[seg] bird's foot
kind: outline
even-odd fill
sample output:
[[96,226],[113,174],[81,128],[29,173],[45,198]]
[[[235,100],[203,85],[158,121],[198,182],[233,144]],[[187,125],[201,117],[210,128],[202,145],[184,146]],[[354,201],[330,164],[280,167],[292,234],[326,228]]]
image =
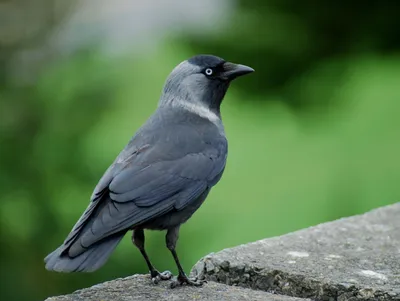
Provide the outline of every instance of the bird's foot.
[[170,280],[172,277],[172,273],[170,271],[166,271],[162,272],[161,273],[156,270],[150,273],[151,279],[154,284],[158,284],[161,281],[166,280]]
[[182,274],[179,274],[176,279],[171,282],[170,286],[171,288],[175,288],[179,286],[185,285],[194,286],[201,286],[207,281],[203,280],[198,280],[197,278],[193,279],[188,278],[185,274],[181,275]]

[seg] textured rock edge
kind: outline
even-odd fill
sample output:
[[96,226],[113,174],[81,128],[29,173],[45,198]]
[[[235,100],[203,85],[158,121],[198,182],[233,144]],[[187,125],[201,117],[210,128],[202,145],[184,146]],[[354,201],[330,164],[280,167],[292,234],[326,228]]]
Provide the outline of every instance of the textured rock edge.
[[214,282],[205,283],[202,287],[192,287],[185,286],[173,289],[168,288],[169,281],[162,282],[156,285],[152,283],[148,275],[135,275],[125,278],[121,278],[106,282],[87,288],[76,291],[74,293],[66,295],[51,297],[44,301],[126,301],[149,300],[183,301],[190,300],[206,300],[237,301],[241,300],[256,301],[312,301],[309,299],[302,299],[279,295],[274,295],[266,292],[248,289],[239,287],[229,286]]
[[[290,273],[278,269],[280,268],[257,267],[256,262],[254,265],[237,262],[232,257],[232,262],[225,260],[221,260],[218,255],[226,250],[223,250],[217,253],[212,253],[199,260],[192,269],[191,275],[209,281],[213,281],[229,285],[233,285],[256,290],[260,290],[277,294],[302,298],[310,298],[314,300],[363,301],[400,301],[400,288],[395,288],[397,292],[387,292],[369,287],[361,286],[356,284],[338,283],[319,281],[302,274]],[[294,232],[281,236],[282,237],[295,234],[309,229],[328,225],[335,226],[338,222],[354,220],[357,223],[357,218],[381,211],[400,208],[400,203],[374,209],[366,213],[345,218],[322,224]],[[242,246],[238,246],[231,249],[239,248]],[[266,241],[272,238],[269,238],[261,241]]]
[[[63,301],[98,300],[141,300],[150,297],[159,298],[159,296],[166,296],[166,300],[214,300],[215,296],[220,300],[309,300],[303,298],[309,297],[314,300],[329,301],[361,301],[400,301],[400,286],[392,291],[384,291],[371,287],[360,285],[316,280],[305,273],[291,272],[284,269],[280,270],[281,261],[277,261],[275,265],[267,267],[254,265],[245,260],[241,261],[234,258],[226,260],[220,259],[227,257],[217,255],[239,249],[247,245],[242,245],[229,249],[223,250],[217,253],[208,255],[203,258],[193,267],[191,275],[211,282],[200,288],[186,287],[170,290],[165,282],[157,286],[153,286],[148,276],[140,275],[117,279],[77,291],[69,295],[48,298],[47,301]],[[321,226],[327,227],[333,227],[344,221],[351,221],[357,223],[357,219],[361,216],[365,217],[374,212],[389,210],[393,205],[399,213],[400,203],[376,209],[364,214],[338,220],[309,228],[314,229]],[[287,237],[309,229],[303,229],[280,237]],[[261,241],[272,241],[272,237]],[[247,246],[254,244],[250,242]]]

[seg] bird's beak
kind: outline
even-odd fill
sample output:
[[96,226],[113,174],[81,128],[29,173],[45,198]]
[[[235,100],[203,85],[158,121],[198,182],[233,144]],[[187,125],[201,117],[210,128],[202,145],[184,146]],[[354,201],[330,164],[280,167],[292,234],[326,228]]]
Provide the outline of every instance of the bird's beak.
[[224,70],[223,75],[226,79],[231,80],[232,80],[240,76],[242,76],[251,73],[255,71],[254,69],[248,66],[243,65],[239,64],[235,64],[230,62],[226,62],[225,64],[224,62]]

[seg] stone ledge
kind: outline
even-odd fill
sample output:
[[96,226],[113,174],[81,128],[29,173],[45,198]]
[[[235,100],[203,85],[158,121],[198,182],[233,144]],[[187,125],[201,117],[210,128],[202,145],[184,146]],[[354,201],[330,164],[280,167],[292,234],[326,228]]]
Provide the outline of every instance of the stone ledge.
[[285,301],[305,300],[338,301],[400,301],[400,202],[393,205],[374,210],[368,213],[323,224],[279,237],[275,237],[236,247],[206,256],[197,263],[192,270],[191,274],[210,281],[202,287],[183,287],[172,290],[168,288],[169,280],[154,286],[148,276],[136,275],[122,279],[118,279],[75,292],[69,295],[50,298],[46,301],[103,301],[166,300],[250,300]]
[[85,289],[77,291],[69,295],[48,298],[46,301],[134,301],[151,300],[180,301],[199,300],[222,301],[248,300],[249,301],[305,301],[310,299],[301,299],[284,296],[275,295],[261,291],[257,291],[239,287],[225,285],[214,282],[205,283],[202,287],[188,287],[186,286],[174,289],[168,287],[169,281],[165,281],[155,285],[151,283],[149,276],[139,275],[135,275],[130,277],[115,280],[107,282]]
[[284,295],[331,301],[335,300],[342,301],[369,300],[373,301],[394,300],[400,300],[400,202],[393,205],[374,210],[368,213],[323,224],[282,236],[267,239],[229,249],[207,256],[199,261],[192,270],[192,274],[200,278],[231,285],[235,285]]

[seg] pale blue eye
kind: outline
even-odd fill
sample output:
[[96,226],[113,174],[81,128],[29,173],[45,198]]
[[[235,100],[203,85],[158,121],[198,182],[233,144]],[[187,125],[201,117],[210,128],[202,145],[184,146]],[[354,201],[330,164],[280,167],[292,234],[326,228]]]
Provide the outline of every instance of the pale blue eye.
[[205,71],[205,73],[208,77],[209,76],[213,74],[213,70],[211,68],[207,68]]

